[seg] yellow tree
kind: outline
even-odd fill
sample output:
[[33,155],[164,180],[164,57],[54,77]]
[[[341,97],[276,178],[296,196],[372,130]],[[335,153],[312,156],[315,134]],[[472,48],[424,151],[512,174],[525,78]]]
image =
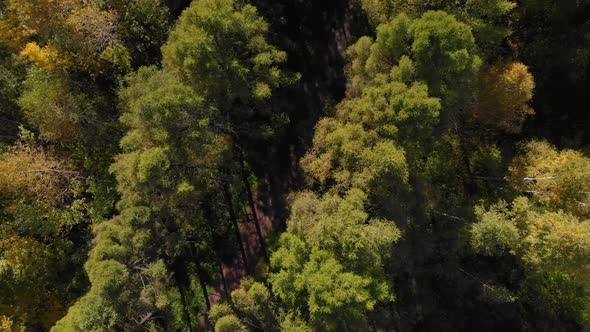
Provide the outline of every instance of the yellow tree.
[[84,212],[85,206],[82,200],[75,199],[75,184],[79,173],[67,167],[65,163],[41,148],[26,143],[18,143],[0,156],[0,207],[2,211],[0,218],[0,310],[0,316],[10,317],[12,326],[22,326],[29,330],[48,329],[65,313],[68,305],[84,285],[81,267],[86,245],[75,242],[88,237],[88,230],[84,225]]
[[516,189],[532,196],[533,201],[553,209],[561,209],[582,217],[587,217],[590,213],[590,159],[578,151],[572,150],[559,151],[548,143],[540,141],[532,141],[524,146],[522,153],[514,159],[510,167],[511,174],[509,179]]
[[41,69],[33,68],[29,72],[26,80],[24,83],[24,90],[19,100],[19,105],[29,123],[39,130],[41,138],[50,141],[75,142],[80,139],[82,132],[82,121],[89,116],[88,112],[92,109],[86,101],[83,95],[76,95],[71,90],[69,86],[68,81],[61,76],[53,74]]
[[116,30],[117,17],[114,11],[100,9],[98,1],[80,1],[74,0],[56,1],[52,0],[30,1],[15,0],[8,3],[4,17],[0,22],[0,40],[40,67],[52,70],[74,68],[88,72],[94,75],[98,74],[106,68],[128,68],[130,59],[128,53],[122,44]]
[[65,19],[71,11],[74,6],[81,3],[75,0],[62,0],[58,1],[50,0],[31,1],[25,0],[10,0],[5,6],[3,16],[0,22],[0,41],[10,46],[17,51],[21,49],[26,43],[36,36],[45,39],[50,35],[59,30]]
[[532,98],[535,85],[533,76],[528,70],[527,66],[518,62],[496,65],[490,66],[487,71],[483,72],[479,79],[476,92],[476,101],[471,110],[469,116],[472,125],[480,125],[484,128],[495,128],[512,133],[516,133],[520,132],[523,121],[530,115],[534,114],[533,109],[528,105]]
[[40,200],[48,202],[52,204],[61,204],[73,192],[70,186],[71,180],[77,178],[79,173],[67,167],[64,162],[50,155],[42,148],[19,142],[0,158],[0,190],[5,195],[16,195],[25,194],[32,199]]
[[508,179],[512,186],[519,194],[510,204],[501,201],[487,208],[480,206],[476,208],[477,222],[470,226],[471,244],[476,252],[487,256],[491,256],[510,252],[525,268],[529,282],[527,287],[540,294],[547,303],[551,303],[551,310],[559,312],[566,311],[575,315],[577,320],[586,327],[590,326],[590,301],[588,290],[590,286],[590,199],[590,159],[578,151],[568,150],[559,151],[548,143],[535,141],[525,145],[521,152],[512,162]]

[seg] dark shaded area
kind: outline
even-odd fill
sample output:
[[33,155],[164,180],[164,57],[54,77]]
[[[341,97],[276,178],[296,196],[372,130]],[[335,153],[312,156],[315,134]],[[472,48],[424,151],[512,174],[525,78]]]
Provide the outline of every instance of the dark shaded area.
[[353,1],[345,0],[311,1],[298,0],[281,1],[256,0],[252,2],[270,23],[271,41],[281,49],[287,52],[289,58],[284,68],[293,73],[299,73],[301,78],[296,85],[277,92],[274,97],[275,107],[288,114],[291,121],[279,136],[265,160],[261,162],[254,162],[255,172],[261,179],[257,196],[260,203],[272,200],[272,209],[266,209],[265,204],[261,204],[262,213],[268,215],[279,230],[284,228],[287,215],[285,200],[287,193],[302,188],[303,181],[298,162],[310,146],[315,126],[325,108],[338,102],[344,97],[345,86],[344,67],[344,53],[352,39],[367,33],[368,24],[361,11]]
[[174,19],[177,19],[178,17],[185,8],[189,6],[192,0],[167,0],[166,3]]
[[590,82],[590,1],[521,0],[515,13],[517,25],[513,28],[514,32],[513,38],[519,46],[519,57],[531,70],[535,78],[536,86],[533,107],[536,113],[525,125],[525,135],[546,139],[560,147],[582,148],[590,144],[590,115],[587,104]]
[[25,69],[23,65],[14,61],[9,51],[5,46],[0,44],[0,134],[0,143],[8,143],[14,141],[18,136],[18,129],[19,125],[23,125],[22,115],[16,102],[18,96],[20,95],[25,74]]

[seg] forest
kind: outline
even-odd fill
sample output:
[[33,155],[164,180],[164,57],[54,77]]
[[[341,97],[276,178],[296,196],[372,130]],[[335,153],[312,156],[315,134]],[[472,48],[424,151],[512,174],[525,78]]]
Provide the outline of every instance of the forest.
[[590,0],[0,0],[0,332],[213,331],[217,332],[428,331],[590,331],[590,110],[585,100],[590,96]]

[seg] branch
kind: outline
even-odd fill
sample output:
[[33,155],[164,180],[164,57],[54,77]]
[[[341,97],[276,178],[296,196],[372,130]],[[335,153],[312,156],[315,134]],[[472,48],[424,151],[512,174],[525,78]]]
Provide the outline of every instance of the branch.
[[150,312],[148,313],[142,317],[141,317],[139,321],[135,320],[138,325],[142,325],[147,321],[148,321],[153,314],[153,312]]
[[523,191],[523,193],[528,194],[533,194],[541,192],[542,191],[536,190],[525,190],[527,191]]
[[528,181],[530,182],[542,180],[548,180],[557,178],[554,176],[548,176],[546,177],[527,177],[523,178],[524,181]]
[[451,219],[456,220],[467,223],[471,223],[469,221],[460,217],[451,215],[443,212],[439,212],[439,211],[433,209],[432,211],[436,214],[444,216]]
[[[526,177],[522,178],[523,181],[528,182],[533,182],[543,180],[549,180],[557,178],[554,176],[548,176],[546,177]],[[507,180],[504,178],[499,177],[479,176],[473,176],[474,179],[483,180],[495,181],[499,181],[503,182]]]

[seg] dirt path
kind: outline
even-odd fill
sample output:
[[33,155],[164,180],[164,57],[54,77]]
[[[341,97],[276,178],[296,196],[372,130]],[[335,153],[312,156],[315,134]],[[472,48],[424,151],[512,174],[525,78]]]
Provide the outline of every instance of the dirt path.
[[[239,287],[240,280],[249,274],[238,250],[235,255],[235,259],[229,264],[223,264],[223,276],[225,280],[225,285],[220,281],[210,292],[209,301],[213,304],[225,296],[233,290]],[[267,191],[270,187],[267,179],[262,179],[259,185],[259,189],[255,194],[255,198],[256,210],[260,224],[261,231],[265,239],[273,227],[273,220],[277,220],[273,215],[274,210],[272,197],[269,196]],[[242,222],[240,225],[240,235],[242,239],[247,257],[250,273],[252,274],[258,262],[262,257],[258,237],[256,231],[254,222]],[[251,216],[253,214],[248,207],[247,212]]]
[[[270,29],[274,34],[274,43],[289,54],[287,66],[290,71],[301,73],[302,78],[296,86],[279,92],[277,106],[289,115],[292,120],[268,155],[266,162],[261,162],[259,168],[254,170],[259,179],[254,199],[262,233],[265,238],[273,228],[279,231],[284,230],[288,214],[286,201],[287,193],[302,189],[303,181],[298,165],[299,160],[311,143],[314,127],[320,117],[327,102],[334,103],[342,99],[345,87],[343,54],[352,36],[361,36],[363,31],[356,28],[367,26],[364,17],[358,17],[359,10],[354,8],[351,0],[333,0],[315,1],[293,0],[284,1],[268,0],[254,0],[253,3],[272,25]],[[212,288],[209,298],[212,304],[238,287],[241,279],[247,275],[240,253],[236,252],[234,261],[230,264],[225,264],[222,269],[226,287],[221,280]],[[249,269],[253,271],[261,255],[254,223],[240,223],[240,231],[248,259]],[[288,100],[289,104],[281,103],[281,100]]]

